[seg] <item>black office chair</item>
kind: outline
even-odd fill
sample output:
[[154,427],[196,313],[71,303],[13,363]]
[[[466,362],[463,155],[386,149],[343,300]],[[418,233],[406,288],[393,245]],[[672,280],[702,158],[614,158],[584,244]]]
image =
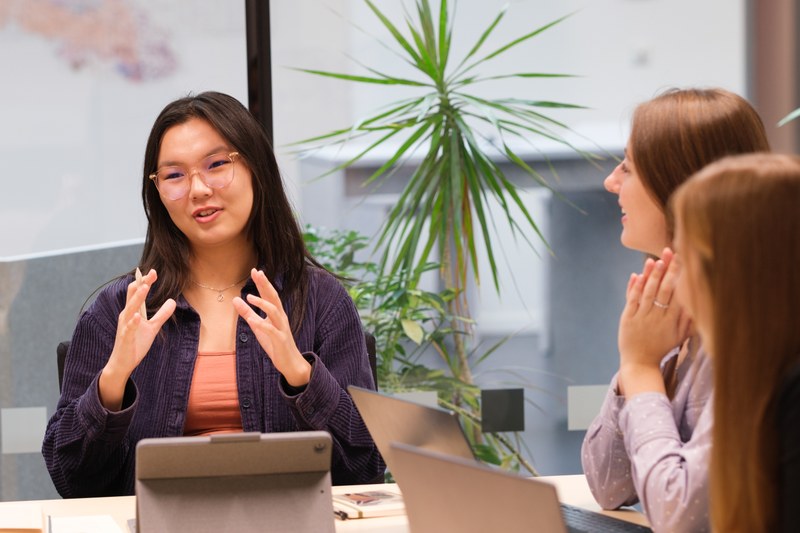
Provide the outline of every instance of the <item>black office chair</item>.
[[372,373],[376,389],[377,390],[378,386],[377,367],[376,344],[376,339],[371,333],[364,331],[365,338],[368,358]]
[[70,341],[64,341],[59,343],[56,350],[57,358],[58,382],[59,388],[59,392],[61,392],[62,388],[63,377],[65,361],[68,350],[69,349]]

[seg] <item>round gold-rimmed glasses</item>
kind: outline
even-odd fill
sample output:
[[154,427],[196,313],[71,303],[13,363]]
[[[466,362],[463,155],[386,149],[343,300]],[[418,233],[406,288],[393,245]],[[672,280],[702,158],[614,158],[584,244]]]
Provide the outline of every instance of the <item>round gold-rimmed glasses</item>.
[[237,152],[211,154],[191,167],[177,166],[165,166],[160,168],[155,172],[149,175],[149,179],[153,180],[158,190],[162,195],[170,200],[179,200],[187,195],[191,187],[192,171],[197,171],[202,182],[207,186],[214,189],[224,188],[232,182],[234,175],[234,164],[239,156]]

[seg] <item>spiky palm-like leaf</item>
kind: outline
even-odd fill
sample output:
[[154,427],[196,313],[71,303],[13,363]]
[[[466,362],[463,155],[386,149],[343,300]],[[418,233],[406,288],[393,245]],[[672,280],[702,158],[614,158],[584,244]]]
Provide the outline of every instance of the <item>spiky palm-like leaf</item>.
[[[502,162],[522,170],[536,184],[550,188],[547,180],[512,148],[520,141],[536,149],[536,140],[560,143],[590,160],[594,156],[571,144],[564,135],[572,130],[548,114],[555,109],[582,109],[578,105],[541,99],[481,97],[472,90],[479,84],[504,79],[540,79],[572,77],[567,74],[523,71],[501,75],[482,75],[478,72],[495,58],[528,41],[564,21],[564,16],[489,50],[490,38],[506,15],[506,8],[500,11],[474,41],[468,52],[458,62],[451,58],[453,29],[452,0],[439,0],[438,13],[434,14],[429,0],[415,0],[413,13],[406,13],[401,25],[394,24],[371,0],[363,0],[391,37],[396,52],[416,71],[412,76],[394,76],[366,66],[366,76],[298,68],[305,73],[359,83],[405,87],[420,94],[385,105],[380,111],[350,126],[295,143],[303,152],[358,141],[361,149],[328,173],[349,167],[377,148],[392,145],[392,155],[366,179],[365,185],[378,186],[396,169],[413,159],[413,171],[378,234],[377,248],[382,254],[373,274],[384,287],[367,287],[364,294],[354,294],[355,300],[386,294],[373,309],[371,327],[391,348],[378,375],[400,387],[417,383],[437,389],[441,403],[459,412],[480,455],[491,462],[514,463],[533,471],[512,440],[497,434],[481,434],[475,423],[480,417],[479,392],[471,372],[494,348],[479,357],[467,347],[471,323],[464,291],[471,271],[479,284],[478,247],[483,243],[495,288],[499,292],[498,271],[492,239],[498,223],[492,218],[491,201],[500,205],[500,216],[514,234],[532,245],[529,235],[545,240],[516,187],[504,173]],[[447,371],[430,369],[418,363],[412,354],[405,354],[399,339],[404,336],[413,340],[422,336],[441,358]],[[439,297],[418,290],[417,281],[433,262],[440,265],[445,288]],[[394,301],[425,303],[421,305],[399,306],[409,312],[397,316]],[[425,317],[426,305],[437,311],[432,316],[448,320],[449,326]],[[427,335],[419,325],[436,323]],[[399,360],[403,372],[396,373],[393,363]],[[381,302],[388,306],[384,314]]]
[[[369,68],[370,74],[364,76],[307,69],[297,69],[309,73],[353,82],[418,88],[422,94],[387,105],[381,111],[346,128],[295,143],[301,145],[339,145],[359,139],[370,141],[356,155],[337,166],[336,170],[352,165],[374,149],[391,141],[398,145],[391,157],[366,180],[365,185],[377,182],[413,154],[423,154],[380,232],[377,247],[383,250],[379,268],[384,273],[408,272],[414,282],[434,251],[444,250],[442,262],[447,283],[462,290],[470,268],[479,283],[476,240],[482,241],[486,251],[494,285],[499,290],[492,235],[495,225],[488,207],[490,199],[498,201],[510,229],[525,240],[531,232],[544,240],[537,224],[498,162],[498,156],[522,170],[540,185],[549,187],[547,180],[512,150],[510,141],[520,140],[533,144],[534,139],[545,139],[566,145],[587,158],[592,156],[571,144],[562,134],[570,128],[546,114],[551,109],[577,109],[582,107],[562,102],[516,98],[482,98],[469,91],[482,82],[514,78],[563,78],[571,75],[537,72],[521,72],[483,77],[477,73],[480,67],[514,47],[526,42],[563,21],[563,17],[537,28],[490,51],[485,51],[487,41],[507,13],[502,9],[478,37],[464,57],[451,67],[451,49],[453,30],[450,1],[440,0],[438,16],[433,13],[429,0],[415,0],[415,18],[407,13],[404,22],[405,34],[370,0],[364,0],[400,49],[399,54],[417,71],[418,79],[394,76]],[[510,215],[515,204],[523,217],[519,221]],[[495,140],[487,144],[487,127]]]

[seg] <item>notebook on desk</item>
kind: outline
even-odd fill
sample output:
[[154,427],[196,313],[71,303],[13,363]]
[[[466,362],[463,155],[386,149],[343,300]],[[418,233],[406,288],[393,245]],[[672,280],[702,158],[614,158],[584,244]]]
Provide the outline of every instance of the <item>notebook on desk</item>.
[[398,442],[463,458],[476,461],[474,454],[455,412],[394,397],[374,391],[349,385],[348,390],[377,447],[384,459],[390,472],[394,472],[391,442]]
[[264,434],[258,433],[241,433],[194,437],[181,437],[140,440],[136,450],[136,526],[139,533],[235,531],[239,532],[296,531],[334,532],[330,470],[332,444],[330,434],[321,431]]
[[509,533],[536,531],[542,533],[588,532],[599,533],[611,532],[634,533],[649,532],[649,528],[576,507],[560,504],[555,486],[546,482],[490,468],[472,461],[393,442],[391,446],[395,468],[394,475],[402,490],[410,529],[415,533],[434,533],[444,531],[458,531],[462,533],[479,533],[490,531]]

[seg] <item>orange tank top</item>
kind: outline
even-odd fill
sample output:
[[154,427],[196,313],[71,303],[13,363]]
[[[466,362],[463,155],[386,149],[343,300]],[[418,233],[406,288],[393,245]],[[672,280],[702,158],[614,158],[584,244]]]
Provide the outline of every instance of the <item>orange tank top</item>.
[[238,432],[243,430],[239,406],[236,376],[236,359],[235,352],[199,352],[195,364],[193,378],[191,383],[184,431],[184,435],[188,436]]

